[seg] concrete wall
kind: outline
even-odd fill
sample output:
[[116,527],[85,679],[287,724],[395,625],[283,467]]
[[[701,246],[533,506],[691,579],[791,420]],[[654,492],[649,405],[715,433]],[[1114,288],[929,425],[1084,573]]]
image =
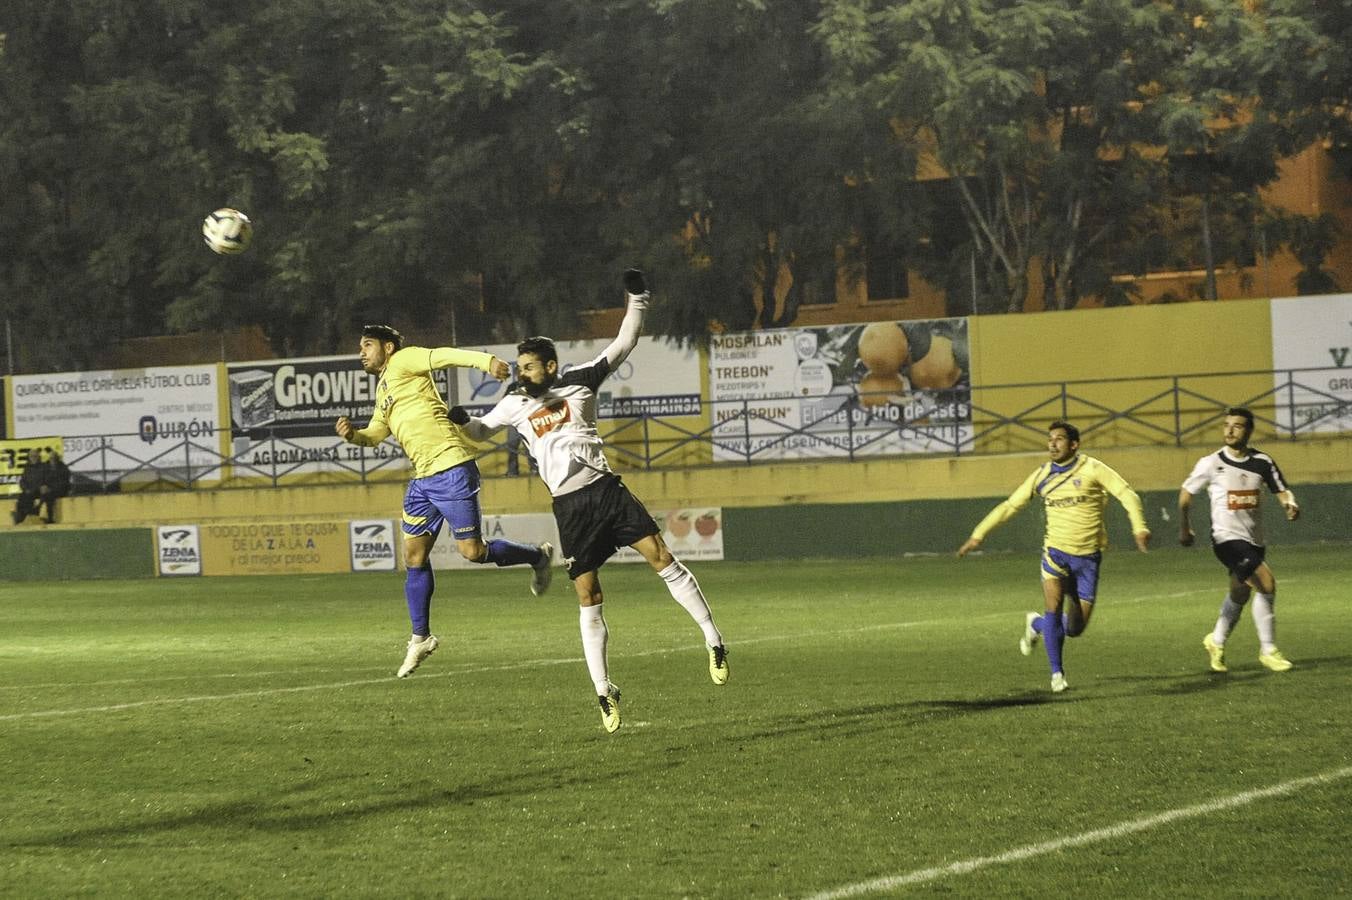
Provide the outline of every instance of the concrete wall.
[[[727,559],[742,560],[953,552],[984,514],[1045,459],[1045,452],[982,457],[909,459],[791,465],[721,466],[626,474],[625,481],[651,508],[721,506]],[[0,531],[0,580],[150,576],[154,568],[153,525],[226,522],[285,522],[397,516],[402,502],[402,486],[386,484],[246,490],[151,493],[72,498],[63,503],[63,525],[28,525]],[[1302,521],[1288,525],[1269,507],[1269,535],[1273,544],[1349,539],[1347,510],[1352,507],[1352,440],[1325,440],[1267,446],[1289,478],[1303,509]],[[1097,454],[1127,477],[1142,495],[1158,546],[1175,542],[1177,486],[1208,447],[1115,450]],[[548,511],[551,499],[536,477],[486,478],[482,496],[486,514]],[[1034,552],[1041,542],[1041,512],[1032,507],[990,536],[986,549]],[[1110,540],[1119,549],[1132,547],[1125,514],[1114,502],[1109,512]],[[1206,502],[1195,503],[1194,528],[1205,534]]]
[[[854,462],[830,461],[796,464],[725,465],[624,473],[625,482],[651,506],[749,508],[1002,498],[1045,459],[1045,451],[990,456],[898,458]],[[152,492],[74,497],[61,502],[65,527],[98,527],[159,523],[383,516],[394,516],[402,506],[402,484],[350,485],[247,490]],[[1084,449],[1118,469],[1140,491],[1176,491],[1198,457],[1219,447],[1219,439],[1204,446],[1099,450],[1088,443]],[[1352,439],[1328,439],[1266,444],[1298,493],[1303,485],[1352,483]],[[536,476],[485,479],[481,496],[484,512],[492,514],[548,511],[552,499]],[[24,525],[15,531],[44,527]]]

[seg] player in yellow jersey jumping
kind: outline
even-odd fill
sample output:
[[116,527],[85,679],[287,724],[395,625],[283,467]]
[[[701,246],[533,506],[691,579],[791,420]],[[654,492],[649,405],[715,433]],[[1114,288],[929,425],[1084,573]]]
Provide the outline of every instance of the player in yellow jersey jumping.
[[449,421],[448,408],[430,375],[433,370],[452,367],[475,367],[502,381],[510,375],[508,363],[488,353],[450,348],[404,347],[402,334],[386,324],[365,326],[358,347],[363,370],[379,377],[372,416],[366,428],[356,429],[347,416],[337,419],[335,430],[346,442],[373,447],[392,434],[407,453],[415,475],[408,485],[403,506],[404,557],[407,571],[405,591],[413,632],[397,677],[408,677],[440,643],[430,630],[429,615],[434,579],[429,557],[444,519],[463,557],[473,562],[505,566],[523,564],[534,567],[531,591],[538,596],[547,589],[551,578],[552,544],[528,545],[502,540],[483,541],[479,501],[480,479],[474,446],[462,427]]
[[[1049,425],[1048,442],[1049,462],[1039,467],[1004,501],[994,508],[978,525],[956,554],[961,557],[980,547],[988,533],[1014,516],[1037,496],[1042,499],[1046,514],[1046,529],[1041,564],[1045,614],[1027,613],[1020,651],[1028,656],[1041,635],[1051,665],[1051,691],[1062,692],[1068,687],[1061,659],[1064,636],[1077,637],[1086,629],[1094,608],[1102,550],[1108,545],[1104,517],[1108,494],[1117,498],[1127,511],[1138,550],[1147,552],[1150,536],[1139,496],[1116,471],[1096,459],[1079,453],[1080,435],[1077,427],[1060,420]],[[1063,600],[1070,599],[1062,616]]]

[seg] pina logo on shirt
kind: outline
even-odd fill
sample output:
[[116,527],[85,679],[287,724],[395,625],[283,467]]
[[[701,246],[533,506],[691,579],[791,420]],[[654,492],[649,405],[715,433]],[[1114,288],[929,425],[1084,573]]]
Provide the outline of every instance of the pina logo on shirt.
[[545,404],[541,409],[529,415],[528,419],[538,438],[549,432],[572,420],[571,411],[565,400],[559,399]]
[[1260,494],[1259,490],[1229,490],[1227,500],[1228,509],[1233,511],[1254,509],[1258,507]]

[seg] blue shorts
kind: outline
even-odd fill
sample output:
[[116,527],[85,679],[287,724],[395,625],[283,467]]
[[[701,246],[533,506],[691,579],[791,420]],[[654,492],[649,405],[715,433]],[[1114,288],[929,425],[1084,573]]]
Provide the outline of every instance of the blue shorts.
[[481,512],[478,497],[480,489],[480,475],[476,463],[471,460],[435,474],[410,481],[404,498],[402,526],[404,534],[412,536],[438,533],[443,521],[447,521],[452,536],[456,541],[481,537]]
[[1052,547],[1046,547],[1041,562],[1042,576],[1044,580],[1060,580],[1069,584],[1071,594],[1077,599],[1091,603],[1095,601],[1102,552],[1081,556],[1069,554]]

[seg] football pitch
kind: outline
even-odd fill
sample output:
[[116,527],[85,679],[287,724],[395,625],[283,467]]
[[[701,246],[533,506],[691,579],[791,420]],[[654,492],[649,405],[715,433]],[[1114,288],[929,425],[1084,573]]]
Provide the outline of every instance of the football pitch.
[[612,679],[623,689],[623,728],[605,735],[579,646],[576,600],[562,575],[545,598],[530,597],[528,569],[439,573],[432,621],[443,645],[411,679],[394,679],[407,631],[400,574],[0,584],[0,895],[7,897],[791,897],[903,895],[1137,897],[1321,897],[1352,892],[1347,837],[1352,798],[1352,611],[1345,546],[1274,547],[1279,645],[1297,667],[1280,675],[1261,669],[1249,611],[1231,639],[1228,675],[1210,674],[1200,640],[1214,623],[1225,575],[1207,550],[1108,551],[1095,618],[1084,636],[1066,642],[1067,693],[1050,694],[1045,653],[1018,654],[1024,612],[1040,605],[1035,556],[693,564],[730,648],[731,682],[714,687],[697,629],[645,565],[605,568]]

